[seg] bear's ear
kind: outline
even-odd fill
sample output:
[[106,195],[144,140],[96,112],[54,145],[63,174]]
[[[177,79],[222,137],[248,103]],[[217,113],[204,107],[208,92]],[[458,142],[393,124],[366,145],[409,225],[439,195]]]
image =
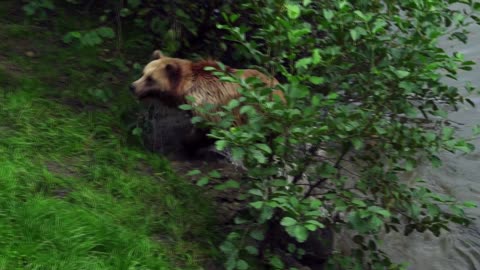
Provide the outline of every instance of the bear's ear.
[[152,60],[156,60],[161,58],[164,57],[163,53],[159,50],[155,50],[152,55]]
[[178,63],[168,63],[165,67],[165,69],[170,78],[177,78],[180,72],[180,65],[179,67]]

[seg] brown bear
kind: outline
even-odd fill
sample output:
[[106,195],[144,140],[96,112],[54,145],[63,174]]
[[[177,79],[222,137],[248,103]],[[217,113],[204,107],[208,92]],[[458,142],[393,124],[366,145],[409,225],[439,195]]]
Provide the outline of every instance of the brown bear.
[[[204,69],[207,67],[212,67],[217,70],[220,70],[218,63],[212,60],[203,60],[195,62],[188,60],[164,56],[158,49],[153,54],[151,62],[146,65],[141,78],[131,84],[130,89],[135,96],[140,99],[151,96],[159,98],[165,105],[170,106],[177,107],[182,104],[188,104],[192,105],[192,112],[194,116],[200,114],[194,109],[198,106],[209,104],[220,107],[241,96],[237,90],[240,86],[236,83],[226,82],[222,81],[210,72]],[[187,149],[194,150],[212,143],[212,141],[206,138],[206,130],[194,129],[190,135],[186,137],[185,144]],[[254,77],[258,78],[269,87],[273,87],[278,84],[277,80],[253,69],[248,69],[238,70],[227,66],[226,71],[232,73],[239,71],[243,79]],[[246,119],[240,115],[239,111],[235,109],[234,113],[235,121],[234,125],[241,125],[245,123]],[[274,88],[272,97],[276,95],[285,103],[283,92]],[[221,119],[207,115],[200,115],[210,121],[217,122]],[[186,98],[189,96],[193,97],[193,102]]]

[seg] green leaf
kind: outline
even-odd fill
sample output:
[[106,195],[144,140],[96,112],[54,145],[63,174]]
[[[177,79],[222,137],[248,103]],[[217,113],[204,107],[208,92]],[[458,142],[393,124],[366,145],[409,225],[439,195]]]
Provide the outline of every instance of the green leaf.
[[228,254],[229,254],[233,253],[236,249],[235,245],[231,242],[230,241],[226,241],[220,245],[220,250],[225,253]]
[[297,19],[300,15],[301,13],[300,6],[296,4],[286,4],[287,12],[288,17],[291,19]]
[[237,261],[236,265],[236,269],[241,270],[247,270],[249,267],[248,263],[245,261],[240,259],[240,260]]
[[242,148],[236,147],[232,149],[232,158],[237,161],[238,161],[242,160],[245,154],[245,152]]
[[416,167],[416,163],[415,161],[411,159],[407,159],[405,162],[405,166],[404,167],[406,171],[411,171]]
[[261,210],[261,212],[258,220],[259,224],[264,224],[264,223],[272,218],[274,213],[273,208],[269,206],[265,205]]
[[431,162],[433,167],[438,168],[442,166],[442,162],[441,159],[434,155],[431,155],[433,156],[429,156],[431,157],[429,158]]
[[188,104],[183,104],[178,107],[182,110],[191,110],[192,108],[192,106]]
[[371,206],[367,208],[367,210],[378,214],[384,216],[385,218],[389,218],[391,215],[391,213],[389,211],[377,206]]
[[228,144],[228,142],[224,140],[218,140],[215,142],[216,148],[217,150],[221,151],[225,149]]
[[233,22],[237,21],[238,18],[240,18],[240,14],[234,14],[236,13],[232,14],[231,14],[229,18],[230,20],[230,22],[235,23]]
[[65,43],[71,43],[73,39],[80,39],[82,36],[80,32],[68,32],[65,36],[64,34],[63,41]]
[[417,84],[407,81],[402,81],[399,83],[399,87],[405,90],[405,93],[408,94],[412,93],[418,88],[420,87],[416,85]]
[[303,0],[303,4],[305,7],[309,5],[312,1],[313,0]]
[[333,19],[334,14],[332,10],[328,9],[323,9],[323,15],[328,22],[331,22],[332,17]]
[[463,206],[467,207],[468,208],[477,208],[477,203],[473,201],[465,201],[464,203],[463,201]]
[[239,106],[240,104],[239,100],[235,99],[234,99],[230,101],[227,106],[228,109],[231,110]]
[[433,114],[434,115],[444,118],[447,118],[448,114],[445,110],[439,109],[438,109],[434,111]]
[[455,149],[461,151],[465,153],[471,153],[475,148],[473,144],[468,143],[463,140],[459,140],[454,146]]
[[319,85],[323,83],[324,83],[325,79],[326,78],[314,76],[311,76],[309,79],[309,80],[312,84]]
[[277,256],[273,256],[270,260],[270,265],[274,267],[276,269],[283,269],[281,270],[285,269],[284,265],[281,259]]
[[309,220],[305,223],[311,224],[318,228],[325,228],[325,225],[316,220]]
[[264,203],[263,201],[257,201],[255,202],[251,202],[250,204],[253,208],[258,209],[262,208],[262,207]]
[[388,132],[382,127],[378,126],[374,126],[375,131],[380,135],[386,134]]
[[433,217],[438,216],[438,215],[440,212],[440,210],[438,206],[436,205],[431,204],[427,204],[427,210],[429,215]]
[[468,37],[465,33],[460,32],[456,32],[452,34],[451,37],[456,39],[460,41],[465,44],[467,43]]
[[474,10],[476,11],[480,11],[480,2],[475,2],[473,6]]
[[354,199],[353,198],[352,203],[360,207],[366,207],[366,203],[363,201],[359,199]]
[[251,189],[247,192],[250,194],[258,196],[263,197],[263,192],[259,189]]
[[297,221],[294,219],[290,217],[284,217],[281,221],[281,225],[285,227],[292,226],[297,224]]
[[358,10],[355,10],[354,13],[355,14],[361,19],[365,21],[368,21],[369,17],[370,16],[365,15],[362,11]]
[[397,77],[401,79],[402,79],[410,75],[410,72],[403,70],[395,70],[394,72]]
[[268,145],[264,144],[256,144],[256,147],[265,152],[270,154],[271,152],[272,154],[272,151]]
[[186,96],[185,98],[188,102],[193,103],[195,102],[195,97],[194,97],[190,95]]
[[320,54],[320,50],[318,49],[314,49],[312,53],[312,63],[316,65],[317,64],[319,64],[322,59],[321,55]]
[[377,230],[383,225],[383,221],[379,218],[376,216],[371,216],[370,221],[369,219],[369,224],[373,230]]
[[301,243],[306,241],[308,237],[308,231],[304,226],[300,225],[295,225],[293,230],[294,234],[294,238],[295,237],[297,241]]
[[296,248],[297,247],[293,244],[291,243],[287,245],[287,249],[289,253],[293,254],[295,252]]
[[207,177],[202,177],[197,183],[198,186],[204,186],[208,184],[209,182],[209,178]]
[[136,8],[141,4],[141,0],[128,0],[128,2],[127,2],[130,7],[132,8]]
[[305,224],[305,228],[310,231],[315,231],[317,228],[315,225],[311,224]]
[[103,37],[105,38],[109,38],[110,39],[115,37],[115,33],[112,28],[108,27],[101,27],[97,29],[98,34]]
[[307,57],[305,58],[299,59],[295,64],[295,68],[300,69],[304,69],[308,68],[308,66],[312,63],[312,59],[311,57]]
[[216,190],[236,189],[237,189],[241,186],[240,185],[237,181],[231,180],[229,180],[224,183],[220,184],[216,186],[215,187]]
[[327,97],[327,99],[331,100],[335,100],[339,98],[339,94],[337,93],[330,93]]
[[472,129],[474,137],[475,136],[476,136],[480,134],[480,125],[475,125],[473,129]]
[[455,131],[454,128],[450,127],[444,127],[442,130],[442,139],[445,140],[451,139]]
[[256,150],[252,150],[251,153],[255,159],[256,159],[258,163],[262,164],[266,163],[267,160],[264,154],[260,151]]
[[383,29],[388,25],[386,21],[382,19],[377,19],[374,23],[374,25],[372,29],[372,33],[374,33],[374,34]]
[[197,175],[201,173],[201,171],[197,169],[196,169],[189,171],[187,174],[187,176],[193,176]]
[[195,116],[191,118],[191,123],[193,124],[197,124],[203,121],[203,118],[199,116]]
[[203,68],[205,71],[215,71],[218,69],[216,68],[211,66],[207,66]]
[[359,32],[355,29],[351,29],[350,31],[350,35],[352,39],[352,40],[356,41],[359,37],[360,36]]
[[212,170],[214,171],[209,172],[209,176],[213,178],[221,178],[221,174],[216,170]]
[[242,106],[240,110],[240,114],[249,114],[253,112],[255,112],[255,108],[253,106],[249,105],[244,105],[246,106]]
[[255,256],[259,254],[258,249],[256,247],[252,246],[246,246],[245,249],[250,255],[254,255]]
[[264,233],[260,230],[253,230],[250,234],[251,237],[256,240],[260,241],[264,240]]
[[355,149],[356,150],[360,150],[364,145],[363,141],[359,138],[354,138],[351,140],[353,145]]
[[313,208],[317,208],[321,206],[323,205],[321,204],[323,204],[321,200],[313,198],[310,201],[310,207]]
[[232,254],[231,254],[226,258],[228,258],[226,262],[225,261],[225,266],[226,270],[234,270],[236,267],[236,262],[237,256]]
[[143,133],[143,129],[139,127],[135,127],[132,131],[132,135],[139,136]]

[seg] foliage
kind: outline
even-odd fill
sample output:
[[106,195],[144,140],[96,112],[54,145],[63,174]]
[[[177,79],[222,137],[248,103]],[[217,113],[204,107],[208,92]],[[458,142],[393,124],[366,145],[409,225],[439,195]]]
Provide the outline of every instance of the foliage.
[[[235,43],[234,48],[246,58],[265,66],[284,81],[279,87],[287,94],[288,105],[272,100],[269,89],[256,82],[236,79],[235,75],[216,72],[225,82],[234,80],[242,86],[243,97],[232,102],[216,113],[223,120],[219,123],[209,123],[213,129],[211,133],[219,150],[229,148],[234,158],[244,163],[248,180],[237,184],[248,190],[249,216],[237,219],[239,231],[232,231],[220,249],[227,255],[226,269],[248,269],[248,255],[262,254],[273,269],[282,269],[283,265],[265,243],[271,233],[273,223],[279,223],[298,245],[325,227],[344,233],[349,231],[356,246],[350,258],[334,252],[328,263],[331,269],[404,269],[391,261],[379,246],[380,232],[402,231],[407,235],[415,230],[421,232],[430,231],[437,236],[452,223],[469,224],[464,209],[473,206],[470,202],[461,203],[450,197],[437,194],[426,187],[419,178],[412,186],[401,180],[403,172],[412,171],[425,157],[435,166],[442,165],[437,153],[441,150],[471,152],[474,147],[465,140],[454,136],[454,128],[447,118],[447,111],[469,100],[464,97],[461,90],[447,85],[442,78],[456,79],[458,69],[470,70],[474,62],[467,60],[459,53],[449,55],[438,46],[438,39],[448,33],[449,38],[466,42],[465,27],[475,4],[471,1],[335,1],[317,2],[249,1],[242,4],[239,10],[221,13],[226,22],[217,27],[230,33],[224,38]],[[234,127],[231,113],[236,109],[249,118],[248,125]],[[450,8],[453,3],[462,3],[466,11]],[[466,84],[467,93],[473,91],[473,86]]]

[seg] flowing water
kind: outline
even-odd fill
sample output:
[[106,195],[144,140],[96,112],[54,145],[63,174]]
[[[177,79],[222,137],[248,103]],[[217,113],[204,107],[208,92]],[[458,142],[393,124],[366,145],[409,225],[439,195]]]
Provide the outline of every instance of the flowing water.
[[[427,233],[413,233],[407,237],[400,235],[389,235],[385,240],[385,246],[388,253],[398,262],[410,262],[408,270],[480,270],[480,207],[467,212],[477,219],[468,227],[454,227],[451,232],[437,237]],[[416,176],[425,179],[429,187],[434,191],[453,196],[461,201],[471,201],[480,202],[480,138],[472,141],[476,148],[475,152],[469,155],[444,153],[440,156],[444,164],[441,168],[433,169],[429,167],[423,167],[416,172]],[[480,123],[480,96],[476,94],[471,96],[472,101],[476,104],[476,108],[466,105],[458,111],[451,114],[450,119],[463,124],[458,131],[458,135],[471,136],[473,126]],[[480,26],[473,25],[468,28],[471,32],[469,43],[465,45],[442,40],[441,45],[446,51],[451,52],[457,51],[463,53],[467,59],[480,63]],[[480,87],[480,64],[477,64],[473,71],[459,73],[459,80],[455,82],[447,82],[453,86],[462,86],[465,81],[471,81],[474,86]]]

